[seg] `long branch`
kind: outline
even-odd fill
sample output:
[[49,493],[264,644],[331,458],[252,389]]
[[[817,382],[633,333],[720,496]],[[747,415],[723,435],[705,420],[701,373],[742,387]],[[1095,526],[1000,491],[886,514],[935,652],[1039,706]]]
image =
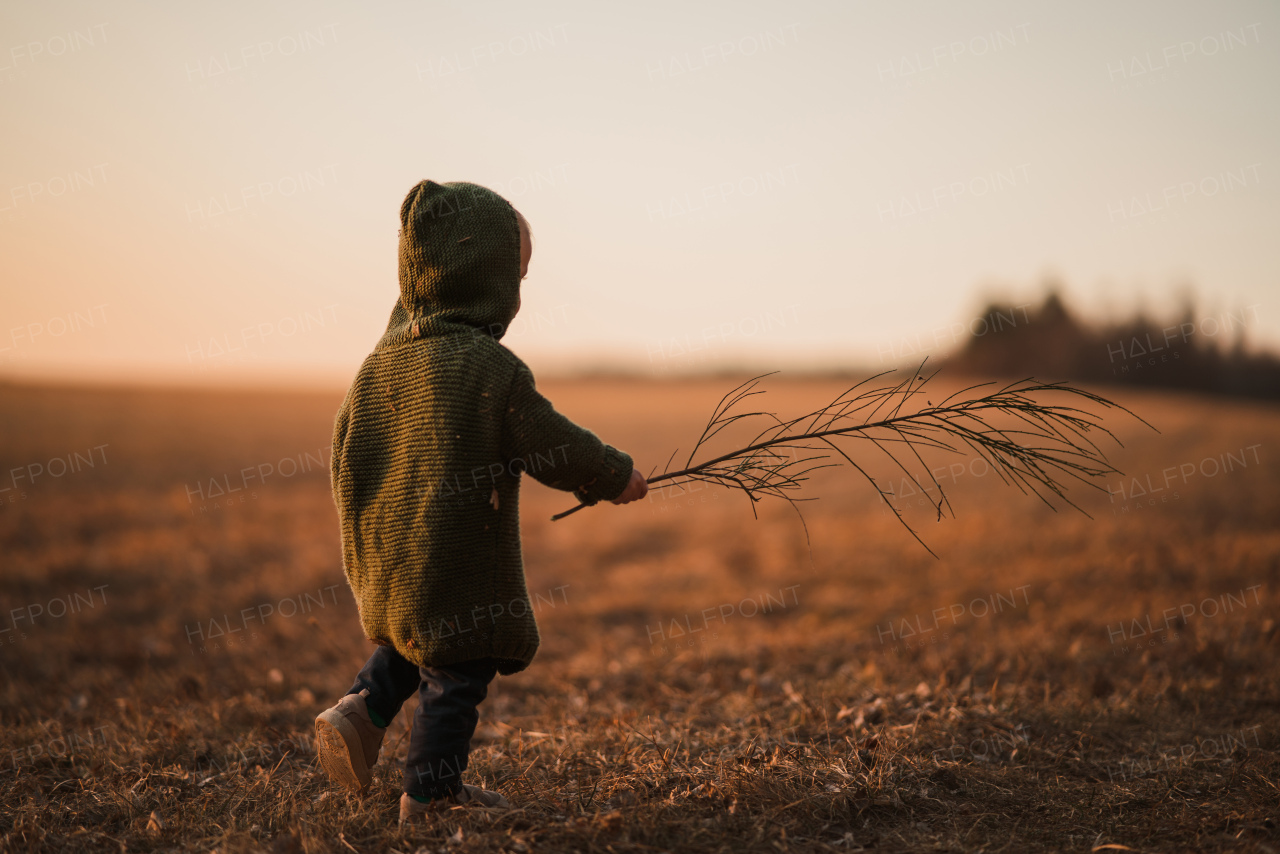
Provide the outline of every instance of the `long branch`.
[[[827,453],[790,461],[775,452],[779,448],[819,450],[804,443],[820,440],[853,464],[852,458],[832,442],[830,437],[862,434],[893,460],[915,484],[924,487],[885,444],[904,444],[920,465],[924,465],[917,446],[953,451],[958,449],[936,435],[955,437],[1010,475],[1021,490],[1037,482],[1064,500],[1062,486],[1042,464],[1086,482],[1080,475],[1096,476],[1116,471],[1084,432],[1096,428],[1118,441],[1092,414],[1076,407],[1040,405],[1027,395],[1039,391],[1057,391],[1080,396],[1108,408],[1127,409],[1098,395],[1058,383],[1036,383],[1033,378],[1011,383],[991,394],[947,405],[957,397],[988,382],[957,391],[943,399],[943,404],[901,415],[907,399],[923,394],[925,384],[937,374],[922,378],[917,371],[901,383],[846,398],[870,379],[854,385],[823,407],[786,422],[769,412],[729,413],[736,403],[754,394],[762,375],[740,385],[722,397],[690,454],[685,467],[647,478],[648,483],[685,479],[719,483],[741,489],[755,502],[757,492],[797,501],[782,491],[797,489],[807,473],[823,465],[812,466],[793,473],[789,469],[804,462],[830,458]],[[776,423],[759,432],[749,445],[692,465],[693,457],[704,444],[730,424],[757,415],[770,416]],[[1023,422],[1025,429],[997,429],[983,419],[991,411],[1013,415]],[[871,406],[872,417],[889,403],[889,417],[850,425],[832,426]],[[1042,438],[1065,447],[1041,447],[1019,444],[1019,436]],[[591,504],[582,503],[551,518],[556,521]],[[791,435],[785,431],[807,420],[809,430]],[[949,503],[944,492],[935,508],[940,514]],[[866,433],[886,429],[892,435],[878,439]],[[884,493],[867,474],[854,464],[883,497]],[[721,464],[737,460],[738,466],[726,469]],[[930,471],[930,480],[942,491]],[[1048,500],[1033,488],[1040,500]]]

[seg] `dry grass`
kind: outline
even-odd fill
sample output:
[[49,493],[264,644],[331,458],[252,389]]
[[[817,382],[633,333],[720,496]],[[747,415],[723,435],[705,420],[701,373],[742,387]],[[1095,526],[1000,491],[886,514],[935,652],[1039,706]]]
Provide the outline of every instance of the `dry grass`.
[[[0,488],[12,485],[12,470],[104,444],[105,463],[0,494],[0,722],[0,846],[3,850],[436,851],[1088,851],[1111,843],[1142,851],[1280,851],[1276,751],[1280,743],[1276,587],[1280,566],[1280,499],[1273,459],[1280,442],[1280,411],[1268,406],[1139,393],[1117,397],[1164,432],[1116,420],[1125,448],[1111,455],[1121,469],[1159,486],[1173,466],[1170,488],[1136,500],[1073,490],[1093,518],[1051,510],[973,469],[943,480],[959,518],[934,524],[925,501],[904,497],[899,505],[941,560],[933,560],[855,476],[821,471],[804,510],[813,546],[785,503],[763,503],[755,522],[742,495],[708,489],[619,508],[602,504],[552,524],[573,496],[526,484],[523,519],[530,590],[539,595],[544,646],[528,672],[496,681],[483,711],[469,779],[502,790],[521,810],[498,818],[455,810],[430,829],[398,834],[395,817],[406,714],[397,720],[370,796],[356,801],[330,787],[313,760],[311,718],[344,692],[368,652],[341,572],[336,520],[324,467],[268,479],[227,507],[187,497],[197,482],[324,451],[338,397],[52,390],[0,387]],[[691,439],[730,381],[546,383],[539,383],[561,409],[651,466]],[[278,610],[231,647],[188,642],[193,628],[270,602]],[[831,397],[845,381],[771,381],[775,403],[798,412]],[[1246,464],[1210,477],[1201,461],[1250,448]],[[282,617],[281,600],[310,593],[309,613]],[[79,594],[78,612],[50,618],[52,600]],[[1164,627],[1168,630],[1130,639],[1135,619]],[[904,638],[904,620],[928,627],[937,628]],[[673,621],[703,631],[676,637]]]

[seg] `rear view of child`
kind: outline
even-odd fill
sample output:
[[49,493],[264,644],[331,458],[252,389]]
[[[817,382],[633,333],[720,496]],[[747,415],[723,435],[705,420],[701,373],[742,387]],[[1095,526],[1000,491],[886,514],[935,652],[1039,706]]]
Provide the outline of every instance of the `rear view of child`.
[[360,368],[336,417],[332,451],[332,487],[341,522],[344,568],[367,638],[378,645],[345,697],[315,719],[319,760],[332,780],[356,792],[367,789],[387,726],[415,691],[420,699],[412,726],[400,805],[402,824],[440,805],[470,804],[493,808],[510,807],[504,796],[461,783],[478,715],[476,710],[494,676],[526,669],[540,645],[521,558],[518,503],[522,472],[591,504],[607,499],[618,505],[644,497],[648,486],[628,456],[562,416],[537,390],[529,367],[499,342],[520,307],[520,286],[533,251],[527,222],[504,198],[477,184],[421,182],[408,193],[400,210],[399,297],[386,332]]

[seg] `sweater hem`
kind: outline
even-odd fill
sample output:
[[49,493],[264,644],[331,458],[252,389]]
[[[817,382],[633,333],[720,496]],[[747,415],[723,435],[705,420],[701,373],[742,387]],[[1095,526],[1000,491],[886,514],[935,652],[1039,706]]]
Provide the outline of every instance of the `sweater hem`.
[[503,661],[498,671],[503,675],[510,675],[524,670],[529,666],[537,651],[539,644],[535,642],[497,644],[489,647],[487,651],[476,646],[462,647],[433,654],[431,650],[404,649],[397,645],[396,650],[404,658],[419,667],[446,666],[480,658],[490,657]]

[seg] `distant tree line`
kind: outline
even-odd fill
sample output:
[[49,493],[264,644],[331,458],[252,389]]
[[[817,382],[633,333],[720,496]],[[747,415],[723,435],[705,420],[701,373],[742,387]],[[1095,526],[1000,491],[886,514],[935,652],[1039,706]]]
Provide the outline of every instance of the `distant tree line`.
[[948,370],[984,375],[1121,384],[1194,391],[1273,400],[1280,399],[1280,359],[1273,353],[1251,352],[1246,347],[1246,327],[1256,323],[1258,305],[1211,315],[1197,312],[1189,302],[1181,311],[1179,319],[1162,322],[1140,313],[1128,320],[1090,325],[1075,318],[1053,289],[1036,309],[992,303],[983,316],[985,324],[970,324],[971,335],[959,351],[947,361]]

